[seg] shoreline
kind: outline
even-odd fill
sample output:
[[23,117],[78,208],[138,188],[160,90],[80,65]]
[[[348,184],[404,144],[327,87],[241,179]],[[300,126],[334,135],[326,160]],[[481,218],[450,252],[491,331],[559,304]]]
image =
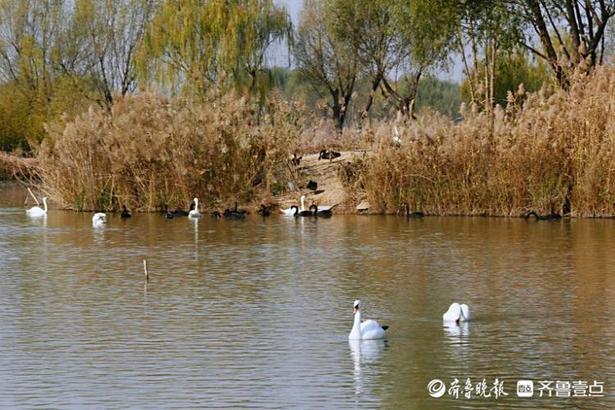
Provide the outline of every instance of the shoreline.
[[[426,218],[480,218],[509,219],[524,219],[529,221],[544,222],[555,222],[569,220],[611,220],[615,219],[615,215],[591,215],[587,216],[569,215],[565,215],[558,219],[544,220],[537,219],[532,216],[527,217],[523,215],[472,214],[462,214],[444,213],[440,214],[430,213],[426,213],[420,217],[408,216],[399,212],[382,212],[366,210],[360,211],[356,210],[356,203],[351,199],[346,198],[346,202],[335,206],[333,215],[370,216],[393,216],[406,219],[419,220]],[[0,180],[0,189],[11,191],[12,196],[23,195],[24,199],[23,203],[27,206],[33,205],[34,202],[24,186],[17,179]],[[287,194],[273,199],[272,203],[271,216],[282,216],[280,210],[300,201],[292,199],[297,195],[291,194]],[[240,207],[247,210],[249,215],[256,215],[261,202],[253,202]],[[69,208],[58,208],[50,207],[50,210],[67,212],[88,213],[94,212],[89,210],[77,210]],[[131,210],[132,213],[141,214],[152,214],[161,213],[161,210],[153,210],[149,211],[137,210]],[[215,210],[223,211],[219,208],[200,208],[206,217]],[[326,191],[316,195],[308,196],[308,200],[313,197],[325,198]],[[105,211],[111,214],[120,214],[121,211]]]

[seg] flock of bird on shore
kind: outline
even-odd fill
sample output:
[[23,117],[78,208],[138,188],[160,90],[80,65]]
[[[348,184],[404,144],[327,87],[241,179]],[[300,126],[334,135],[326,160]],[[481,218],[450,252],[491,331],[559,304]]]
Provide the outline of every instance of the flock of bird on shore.
[[[305,205],[305,194],[300,197],[300,205],[293,205],[289,208],[280,210],[284,216],[299,217],[328,217],[332,216],[332,209],[337,205],[327,206],[320,206],[313,204],[306,208]],[[196,219],[201,218],[204,214],[200,211],[198,198],[194,198],[191,203],[188,212],[178,207],[174,210],[169,210],[166,206],[162,213],[165,219],[173,219],[177,217],[187,217],[191,219]],[[245,219],[248,211],[238,208],[238,204],[236,201],[234,208],[226,209],[221,214],[217,209],[210,213],[210,216],[215,219],[225,218],[226,219]],[[35,206],[26,210],[26,214],[31,217],[42,217],[47,215],[48,210],[47,197],[42,197],[43,207]],[[103,227],[107,221],[107,215],[102,212],[96,212],[92,218],[92,227]],[[271,215],[271,208],[265,204],[261,204],[257,212],[261,217],[267,217]],[[123,204],[120,216],[123,219],[130,218],[132,213]]]

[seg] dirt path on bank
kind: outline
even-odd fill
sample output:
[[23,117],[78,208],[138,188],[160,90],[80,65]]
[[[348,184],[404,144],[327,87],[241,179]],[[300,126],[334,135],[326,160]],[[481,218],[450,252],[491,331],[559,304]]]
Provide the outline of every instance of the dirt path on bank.
[[[318,160],[319,154],[304,155],[298,166],[292,166],[295,177],[293,183],[293,190],[276,200],[280,208],[285,208],[299,204],[300,195],[306,195],[306,207],[315,204],[321,206],[329,206],[336,205],[334,213],[341,214],[358,213],[357,205],[364,200],[364,194],[356,192],[348,192],[344,187],[340,178],[340,171],[343,165],[358,158],[362,158],[366,155],[364,151],[340,151],[341,156],[331,160]],[[317,190],[307,189],[308,181],[315,181],[317,185]]]

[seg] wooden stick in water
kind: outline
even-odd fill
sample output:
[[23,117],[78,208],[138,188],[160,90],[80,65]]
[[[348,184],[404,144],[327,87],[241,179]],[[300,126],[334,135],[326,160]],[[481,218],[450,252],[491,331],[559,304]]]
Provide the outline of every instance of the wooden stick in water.
[[145,283],[149,282],[149,276],[147,268],[147,262],[145,258],[143,261],[144,271]]
[[37,198],[33,193],[30,188],[31,187],[27,187],[27,189],[30,194],[34,199],[38,207],[40,204]]

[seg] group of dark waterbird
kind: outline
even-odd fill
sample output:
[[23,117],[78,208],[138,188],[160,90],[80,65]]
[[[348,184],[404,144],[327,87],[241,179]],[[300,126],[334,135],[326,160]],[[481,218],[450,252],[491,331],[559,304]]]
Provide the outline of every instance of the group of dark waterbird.
[[[174,210],[168,210],[168,206],[166,204],[163,208],[162,214],[167,219],[173,219],[177,217],[184,217],[197,218],[201,216],[200,210],[198,208],[198,200],[196,197],[191,203],[188,211],[186,211],[181,208],[177,208]],[[210,214],[211,217],[215,219],[245,219],[249,212],[243,209],[239,209],[238,202],[235,202],[234,207],[225,209],[222,213],[218,210],[213,210]],[[261,204],[257,212],[261,216],[266,217],[271,215],[271,211],[269,205]]]
[[332,213],[331,209],[319,209],[317,205],[313,204],[306,210],[300,210],[297,205],[292,205],[291,208],[295,212],[291,216],[298,217],[331,217]]
[[[331,217],[333,214],[332,209],[338,204],[331,206],[319,206],[315,204],[310,205],[306,210],[305,205],[305,196],[301,196],[300,201],[300,205],[293,205],[286,209],[280,209],[281,213],[286,216],[299,217]],[[167,205],[164,205],[162,215],[167,219],[173,219],[179,217],[200,218],[201,214],[198,207],[198,199],[194,198],[189,207],[188,212],[179,207],[174,210],[169,210]],[[211,211],[210,216],[215,219],[245,219],[249,212],[239,208],[236,201],[234,207],[225,209],[222,213],[217,210]],[[558,220],[563,219],[561,215],[554,212],[544,215],[540,215],[533,211],[529,211],[520,216],[526,219],[535,218],[535,220]],[[25,212],[31,217],[39,217],[46,216],[47,212],[47,196],[42,199],[44,207],[34,206]],[[96,212],[91,220],[94,227],[102,227],[106,222],[106,214],[101,212]],[[421,211],[410,211],[409,204],[404,204],[403,209],[403,214],[408,218],[421,218],[426,215]],[[271,215],[271,206],[262,203],[256,213],[263,217],[267,217]],[[119,216],[123,219],[131,218],[131,214],[126,205],[122,205],[122,210]]]

